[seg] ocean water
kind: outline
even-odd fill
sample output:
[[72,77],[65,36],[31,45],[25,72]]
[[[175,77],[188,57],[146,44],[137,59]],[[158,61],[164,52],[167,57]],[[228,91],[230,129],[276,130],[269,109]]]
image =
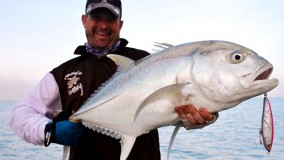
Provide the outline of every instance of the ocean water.
[[[219,113],[219,119],[213,124],[202,129],[190,130],[181,129],[177,135],[171,150],[170,160],[264,160],[268,159],[273,160],[280,160],[284,159],[284,98],[270,98],[270,102],[273,110],[275,130],[273,146],[269,156],[263,145],[259,145],[259,129],[261,125],[262,107],[262,97],[256,97],[242,103],[234,108]],[[16,102],[4,101],[0,101],[0,119],[1,123],[0,132],[0,160],[23,160],[27,159],[32,160],[41,160],[62,159],[62,146],[54,144],[51,144],[48,148],[27,143],[16,136],[9,127],[9,117],[12,109]],[[175,128],[171,126],[169,127],[159,128],[162,160],[166,159],[167,149],[172,132]]]

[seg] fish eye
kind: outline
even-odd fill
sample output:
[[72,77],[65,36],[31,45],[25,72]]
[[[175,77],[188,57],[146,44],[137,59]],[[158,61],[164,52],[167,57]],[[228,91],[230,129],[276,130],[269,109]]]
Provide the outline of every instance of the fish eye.
[[240,53],[232,53],[231,58],[232,62],[235,63],[239,63],[243,61],[244,59],[244,55]]

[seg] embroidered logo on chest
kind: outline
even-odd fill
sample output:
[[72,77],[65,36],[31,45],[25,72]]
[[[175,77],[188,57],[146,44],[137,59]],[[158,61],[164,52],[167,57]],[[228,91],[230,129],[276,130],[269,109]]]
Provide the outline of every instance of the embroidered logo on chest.
[[69,74],[67,74],[64,78],[65,81],[67,81],[68,91],[69,95],[73,95],[72,94],[77,92],[80,91],[80,95],[83,96],[83,85],[79,82],[80,80],[79,76],[82,75],[82,72],[78,71],[76,72],[72,72]]

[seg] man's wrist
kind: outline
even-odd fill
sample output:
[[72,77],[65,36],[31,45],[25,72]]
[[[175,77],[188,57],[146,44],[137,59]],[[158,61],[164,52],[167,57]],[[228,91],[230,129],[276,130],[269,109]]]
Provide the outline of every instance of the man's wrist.
[[49,122],[49,123],[45,125],[45,129],[44,133],[45,137],[44,141],[45,147],[47,147],[51,144],[49,143],[55,142],[55,133],[54,135],[55,124],[53,122]]

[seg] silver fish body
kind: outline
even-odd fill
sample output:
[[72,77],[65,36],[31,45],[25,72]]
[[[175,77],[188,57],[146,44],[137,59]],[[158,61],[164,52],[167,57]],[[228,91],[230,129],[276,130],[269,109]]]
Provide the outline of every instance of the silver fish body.
[[273,69],[272,65],[266,60],[253,51],[237,44],[224,41],[202,41],[179,45],[159,52],[135,62],[125,57],[117,55],[108,55],[117,65],[119,71],[98,90],[89,99],[70,119],[80,121],[86,126],[94,130],[121,140],[121,160],[126,159],[137,137],[159,127],[178,124],[180,120],[174,108],[181,105],[192,105],[198,108],[202,106],[206,108],[209,112],[218,112],[235,106],[243,101],[267,92],[274,88],[278,85],[278,79],[268,79]]

